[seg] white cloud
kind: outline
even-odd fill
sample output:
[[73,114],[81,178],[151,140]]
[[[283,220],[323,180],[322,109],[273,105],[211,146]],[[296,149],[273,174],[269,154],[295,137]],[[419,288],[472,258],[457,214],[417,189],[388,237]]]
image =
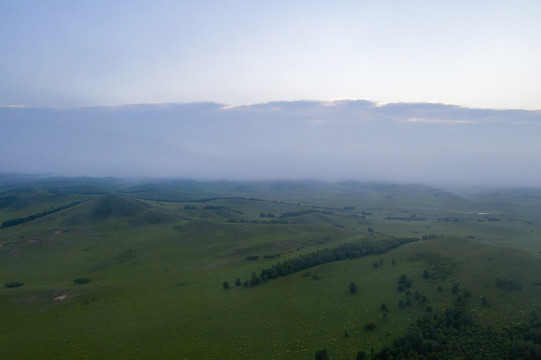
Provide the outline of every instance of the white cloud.
[[400,121],[415,123],[438,124],[448,125],[471,124],[477,124],[478,122],[479,121],[470,120],[448,119],[443,119],[423,118],[412,117],[404,120],[397,120]]

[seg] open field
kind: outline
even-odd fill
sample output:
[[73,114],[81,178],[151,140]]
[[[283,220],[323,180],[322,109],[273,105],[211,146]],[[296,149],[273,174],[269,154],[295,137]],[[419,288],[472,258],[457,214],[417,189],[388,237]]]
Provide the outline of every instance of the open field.
[[[398,186],[375,184],[302,182],[204,183],[176,181],[149,184],[99,180],[58,179],[44,183],[36,182],[19,187],[5,184],[0,188],[0,222],[42,214],[36,218],[0,228],[0,283],[19,283],[23,286],[0,288],[0,357],[10,359],[80,359],[106,358],[129,359],[167,358],[184,359],[280,359],[285,358],[312,359],[318,349],[326,348],[331,359],[354,359],[358,351],[377,351],[407,333],[410,324],[429,310],[436,315],[453,306],[460,295],[475,321],[496,327],[527,321],[533,312],[541,313],[541,200],[535,190],[508,191],[464,197],[422,186]],[[390,239],[396,237],[414,237],[421,240],[382,253],[329,262],[252,286],[235,286],[238,277],[242,283],[277,263],[341,246]],[[398,279],[404,273],[412,284],[404,291],[397,290]],[[90,279],[87,284],[76,284],[73,279]],[[350,293],[349,283],[356,283],[357,293]],[[47,214],[43,213],[77,202],[72,206]],[[367,323],[374,323],[375,330],[365,330]]]

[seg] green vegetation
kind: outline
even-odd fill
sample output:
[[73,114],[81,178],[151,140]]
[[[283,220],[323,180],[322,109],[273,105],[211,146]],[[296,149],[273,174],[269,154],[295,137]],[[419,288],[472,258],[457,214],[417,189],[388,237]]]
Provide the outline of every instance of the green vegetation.
[[[412,186],[348,183],[337,184],[293,182],[202,183],[172,180],[157,184],[81,179],[56,179],[24,186],[0,184],[0,222],[50,212],[43,216],[0,229],[0,281],[6,285],[0,289],[0,358],[44,359],[110,358],[121,359],[177,358],[239,359],[299,358],[358,359],[399,357],[407,347],[419,358],[469,358],[475,348],[487,358],[538,358],[540,325],[536,314],[541,313],[541,245],[541,199],[530,189],[473,195],[466,199],[434,189]],[[48,212],[76,202],[75,206]]]
[[[253,273],[250,283],[252,287],[266,282],[271,279],[275,279],[295,273],[313,267],[332,262],[384,253],[405,244],[420,240],[416,238],[395,238],[393,239],[383,239],[376,241],[365,241],[353,244],[349,243],[343,244],[338,247],[332,249],[326,248],[279,263],[275,264],[271,268],[262,270],[259,277]],[[251,258],[247,260],[256,260]]]
[[523,289],[523,287],[520,281],[516,280],[509,279],[505,279],[497,278],[495,282],[496,286],[501,289],[505,291],[519,291]]
[[72,281],[77,285],[82,285],[87,284],[91,281],[90,280],[89,278],[77,278]]
[[21,282],[7,282],[9,283],[5,283],[5,287],[8,288],[13,288],[22,286],[24,284]]
[[69,204],[49,210],[27,216],[26,217],[10,219],[5,221],[1,223],[0,228],[4,228],[21,224],[30,221],[61,211],[69,208],[76,205],[80,204],[82,202],[74,202]]
[[322,349],[317,351],[316,350],[315,359],[318,360],[328,360],[329,358],[326,349]]
[[374,356],[374,359],[397,359],[404,358],[444,360],[451,359],[541,359],[541,322],[533,318],[528,322],[507,326],[501,329],[495,329],[489,326],[484,326],[474,323],[471,315],[462,306],[445,310],[442,315],[424,316],[416,321],[413,327],[409,329],[406,335],[396,340],[390,347],[386,346]]
[[375,323],[370,322],[370,323],[365,324],[364,329],[370,331],[375,331],[377,327]]

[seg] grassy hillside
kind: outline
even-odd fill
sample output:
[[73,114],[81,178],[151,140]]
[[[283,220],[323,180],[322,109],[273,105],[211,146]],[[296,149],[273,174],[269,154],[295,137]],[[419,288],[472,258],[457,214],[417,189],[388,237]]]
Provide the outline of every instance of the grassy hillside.
[[[372,196],[344,195],[341,185],[328,185],[332,188],[325,194],[322,184],[295,185],[296,196],[288,202],[289,184],[221,184],[215,187],[197,183],[185,189],[185,199],[153,199],[124,191],[102,195],[65,193],[66,198],[44,195],[42,187],[36,185],[21,198],[29,202],[26,213],[3,210],[3,218],[22,216],[75,199],[85,199],[83,203],[18,225],[0,229],[0,284],[23,283],[19,286],[0,288],[1,358],[44,359],[112,358],[125,359],[172,358],[200,359],[237,358],[313,358],[317,349],[326,348],[331,359],[354,359],[358,351],[378,350],[405,334],[414,320],[428,313],[439,314],[460,300],[478,323],[499,327],[528,320],[533,310],[541,314],[541,258],[537,252],[539,224],[514,208],[499,208],[498,214],[485,215],[477,203],[430,189],[417,188],[413,193],[371,189]],[[349,243],[354,244],[391,238],[395,236],[429,238],[396,248],[388,252],[318,265],[253,287],[235,286],[238,277],[241,283],[277,263]],[[412,284],[400,292],[398,280],[403,274]],[[390,191],[402,198],[388,207]],[[179,191],[180,184],[168,185],[167,191]],[[77,284],[74,279],[90,279],[87,284]],[[350,293],[350,283],[355,282],[357,293]],[[203,188],[212,196],[200,198]],[[364,329],[369,322],[376,326],[374,330]],[[424,208],[429,198],[434,207]],[[488,221],[489,215],[500,220]]]

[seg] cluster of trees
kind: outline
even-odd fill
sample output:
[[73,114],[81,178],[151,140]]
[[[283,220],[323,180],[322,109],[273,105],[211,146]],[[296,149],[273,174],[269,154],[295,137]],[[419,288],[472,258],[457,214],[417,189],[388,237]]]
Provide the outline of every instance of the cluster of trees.
[[[329,360],[328,354],[326,349],[321,349],[317,351],[316,352],[315,359],[318,360]],[[363,360],[367,359],[367,356],[365,352],[363,351],[358,351],[356,356],[356,360]]]
[[399,276],[397,283],[397,290],[401,292],[404,292],[406,288],[407,289],[411,288],[412,284],[412,280],[408,278],[406,274],[403,274]]
[[409,217],[403,217],[397,216],[387,217],[384,219],[389,220],[408,221],[406,222],[415,221],[426,221],[427,219],[427,217],[418,216],[414,215],[410,215]]
[[453,223],[464,222],[464,218],[452,217],[440,217],[442,218],[437,218],[436,222],[451,222]]
[[261,224],[293,224],[285,221],[282,221],[276,218],[274,218],[268,221],[262,221],[255,219],[250,220],[242,219],[235,219],[231,218],[226,221],[226,222],[231,223],[242,223]]
[[311,209],[304,209],[306,210],[301,210],[299,211],[282,213],[279,217],[282,218],[300,216],[305,215],[311,213],[318,212],[327,214],[331,215],[332,214],[331,212],[315,210]]
[[[263,269],[259,276],[254,272],[251,276],[250,280],[246,280],[241,283],[240,279],[237,279],[236,286],[253,287],[272,279],[285,276],[320,265],[340,260],[351,259],[372,255],[382,254],[400,246],[409,243],[419,241],[419,238],[414,238],[404,237],[390,239],[365,241],[354,244],[350,243],[346,243],[335,248],[328,248],[307,254],[275,264],[271,268]],[[259,257],[251,256],[249,260],[254,260]],[[278,257],[279,254],[264,257]],[[381,258],[378,266],[384,263]],[[393,265],[396,263],[393,258]]]
[[[282,255],[278,253],[276,254],[270,254],[262,255],[262,258],[267,259],[277,258],[281,256]],[[261,257],[258,255],[251,255],[244,258],[248,261],[254,261],[259,259]]]
[[501,329],[481,326],[474,323],[471,316],[462,305],[445,311],[443,315],[426,316],[417,320],[407,334],[395,341],[391,347],[385,347],[378,353],[374,355],[373,359],[397,359],[406,358],[443,360],[448,359],[541,359],[541,323],[534,314],[529,322],[511,326]]
[[0,228],[4,228],[17,225],[37,219],[53,213],[55,213],[74,206],[85,201],[77,201],[60,207],[34,214],[30,215],[26,217],[19,218],[15,218],[2,222]]
[[419,241],[419,238],[394,238],[392,239],[366,241],[354,244],[350,243],[344,244],[332,249],[328,248],[307,254],[275,264],[271,268],[263,269],[258,277],[254,272],[249,283],[252,287],[273,279],[285,276],[320,265],[340,260],[351,259],[372,255],[382,254],[387,252],[404,244]]
[[485,219],[477,219],[477,222],[486,222],[484,221],[495,222],[502,220],[498,218],[497,218],[489,217]]
[[91,281],[90,280],[89,278],[77,278],[72,281],[77,285],[82,285],[87,284]]
[[427,235],[423,235],[422,238],[423,241],[435,239],[441,237],[443,237],[443,235],[429,234]]
[[5,287],[7,288],[11,288],[18,287],[22,286],[24,284],[21,282],[7,282],[9,283],[5,283]]
[[243,214],[241,211],[224,206],[218,205],[207,205],[200,208],[198,206],[192,205],[185,205],[183,210],[195,210],[199,209],[208,210],[228,210],[235,213],[239,214]]
[[508,279],[497,278],[495,282],[496,286],[501,289],[505,291],[519,291],[523,289],[521,282],[516,280]]

